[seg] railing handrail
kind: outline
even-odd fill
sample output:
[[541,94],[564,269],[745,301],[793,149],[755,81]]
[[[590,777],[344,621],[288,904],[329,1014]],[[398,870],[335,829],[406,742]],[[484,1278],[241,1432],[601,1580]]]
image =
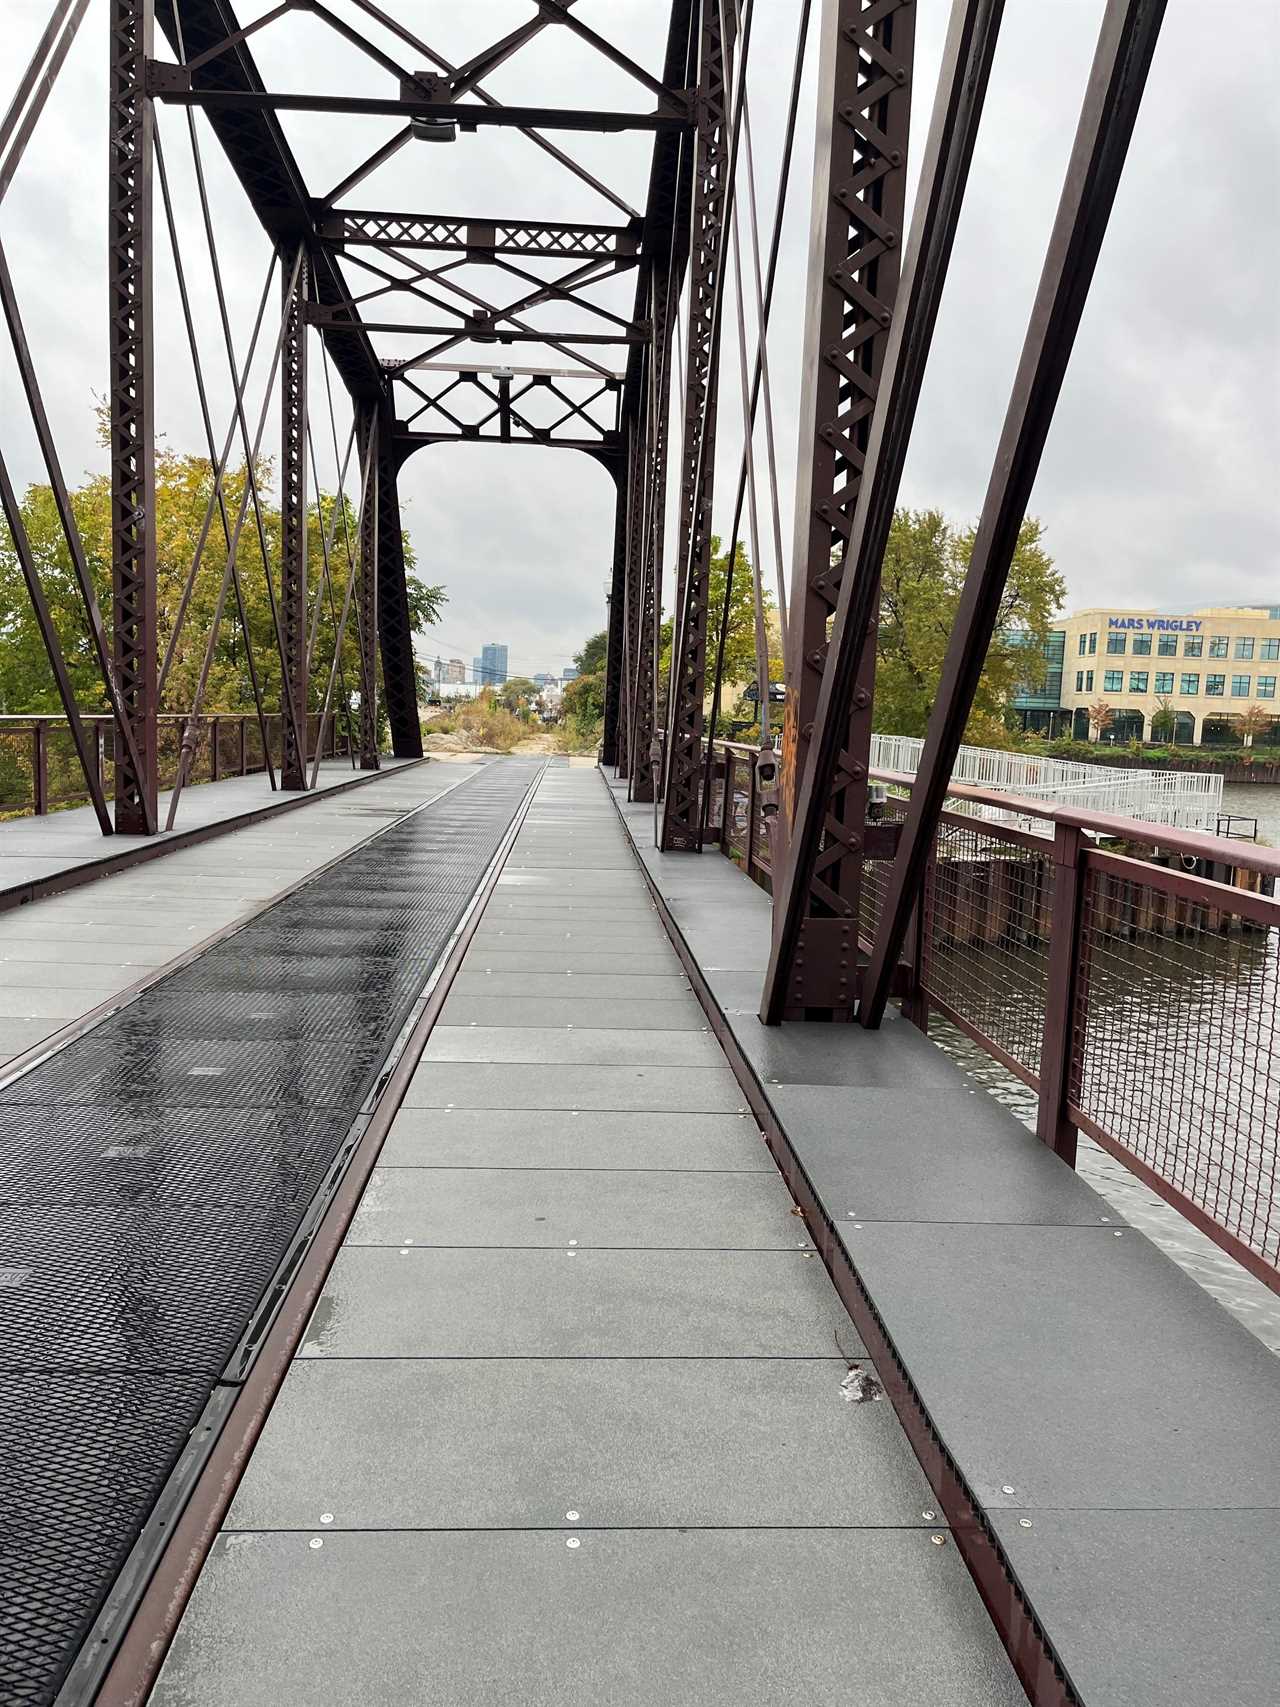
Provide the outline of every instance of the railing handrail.
[[[1154,826],[1148,821],[1066,805],[1050,806],[1035,799],[965,784],[948,784],[947,796],[997,808],[1011,815],[1035,819],[1098,834],[1109,839],[1124,840],[1280,877],[1280,850],[1195,830],[1185,830],[1170,826]],[[909,790],[916,780],[912,774],[874,768],[868,773],[876,780]]]

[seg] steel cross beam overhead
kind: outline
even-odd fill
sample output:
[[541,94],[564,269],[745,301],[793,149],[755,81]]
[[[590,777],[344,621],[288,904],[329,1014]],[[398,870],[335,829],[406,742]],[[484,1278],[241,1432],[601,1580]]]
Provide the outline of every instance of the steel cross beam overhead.
[[[664,490],[665,396],[673,366],[671,338],[687,247],[695,128],[706,123],[708,93],[697,44],[724,0],[672,0],[654,52],[632,56],[575,11],[575,0],[544,0],[532,17],[458,64],[421,38],[408,8],[375,0],[282,0],[243,24],[233,0],[110,0],[109,408],[112,509],[112,611],[103,622],[7,270],[4,311],[113,718],[114,821],[21,514],[21,498],[5,477],[4,512],[101,828],[149,834],[159,829],[160,713],[184,726],[169,825],[194,771],[225,618],[242,638],[271,788],[313,787],[335,703],[358,719],[360,763],[376,767],[380,705],[398,757],[422,754],[397,476],[408,455],[441,442],[521,443],[577,450],[605,466],[617,488],[605,746],[615,747],[620,714],[655,728]],[[342,205],[403,148],[478,131],[534,147],[593,201],[575,218],[504,215],[489,198],[477,212]],[[155,270],[167,260],[175,270],[214,487],[167,633],[157,580]],[[200,148],[209,127],[275,252],[247,350],[236,348],[225,281],[237,258],[221,252]],[[485,81],[547,30],[560,31],[632,84],[617,108],[497,99]],[[89,0],[51,0],[51,15],[0,127],[0,197],[7,190],[86,13]],[[254,55],[301,15],[332,38],[334,70],[346,64],[386,80],[382,89],[336,77],[330,94],[272,88]],[[543,129],[651,136],[650,192],[640,209]],[[198,193],[194,206],[222,334],[215,357],[202,345],[188,255],[191,210],[171,189],[159,131],[186,130]],[[330,138],[350,143],[351,164],[338,183],[309,183],[279,114],[310,111],[331,116]],[[337,429],[320,434],[308,417],[308,390],[332,364],[350,401],[356,454],[340,458]],[[332,436],[341,502],[319,529],[323,576],[309,566],[320,487],[315,447]],[[246,575],[262,577],[274,664],[255,656],[244,593]],[[212,414],[208,364],[225,360],[235,410],[224,440]],[[647,614],[623,682],[623,588],[634,560],[634,604]],[[193,705],[173,707],[183,645],[202,658]],[[359,714],[353,714],[339,651],[349,629],[359,661]],[[384,116],[404,121],[370,153],[357,140],[360,125]],[[258,457],[270,457],[278,485],[280,528],[269,522]],[[529,349],[529,366],[477,361],[493,343]],[[200,586],[222,575],[207,632],[196,633]],[[629,271],[637,273],[630,314],[607,295]],[[250,374],[270,355],[269,395],[259,408]],[[159,201],[168,234],[167,257],[154,246]],[[239,457],[245,467],[243,499],[228,492]],[[277,717],[284,735],[274,756],[268,731]],[[421,339],[408,353],[382,339]],[[161,103],[180,115],[158,125]],[[637,709],[638,670],[649,684]]]

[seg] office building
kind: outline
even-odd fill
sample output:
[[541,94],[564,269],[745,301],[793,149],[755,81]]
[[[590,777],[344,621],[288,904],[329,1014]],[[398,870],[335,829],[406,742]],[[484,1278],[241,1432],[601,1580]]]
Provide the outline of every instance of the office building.
[[[1280,723],[1280,607],[1209,607],[1182,616],[1151,610],[1093,608],[1068,617],[1051,632],[1042,669],[1013,705],[1025,728],[1052,735],[1067,734],[1083,740],[1091,737],[1089,707],[1102,703],[1109,709],[1112,721],[1102,734],[1106,740],[1174,741],[1184,746],[1236,740],[1241,718],[1271,713]],[[1275,738],[1267,728],[1259,728],[1254,738],[1263,742]]]

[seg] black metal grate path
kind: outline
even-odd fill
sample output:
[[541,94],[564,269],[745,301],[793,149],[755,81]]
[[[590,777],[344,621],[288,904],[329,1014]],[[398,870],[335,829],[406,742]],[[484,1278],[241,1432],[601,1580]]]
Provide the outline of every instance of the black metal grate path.
[[44,1707],[53,1700],[148,1515],[374,1085],[384,1060],[539,767],[527,761],[495,762],[436,802],[389,828],[0,1092],[0,1702],[5,1707]]

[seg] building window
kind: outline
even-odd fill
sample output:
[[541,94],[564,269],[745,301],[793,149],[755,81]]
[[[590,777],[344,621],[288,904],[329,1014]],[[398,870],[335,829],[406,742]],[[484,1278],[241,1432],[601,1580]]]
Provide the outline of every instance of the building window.
[[1094,671],[1090,670],[1086,672],[1085,689],[1086,692],[1092,692],[1094,688]]
[[1225,692],[1225,675],[1217,674],[1208,674],[1206,678],[1206,695],[1211,696],[1223,696]]
[[1155,676],[1155,693],[1162,695],[1173,694],[1174,674],[1170,672],[1157,672]]
[[1203,638],[1199,636],[1187,636],[1184,641],[1184,657],[1202,657],[1203,649]]
[[1075,688],[1077,693],[1084,692],[1084,672],[1077,670],[1075,678]]
[[[1091,631],[1088,636],[1088,651],[1089,655],[1095,655],[1097,651],[1097,631]],[[1279,652],[1276,656],[1280,656]]]
[[1104,672],[1103,683],[1104,691],[1110,693],[1120,693],[1123,688],[1123,670],[1114,669]]
[[1280,637],[1262,639],[1259,656],[1263,660],[1273,661],[1280,660]]
[[1147,671],[1131,671],[1129,678],[1129,692],[1136,694],[1145,694],[1148,690],[1149,675]]
[[1275,698],[1277,676],[1269,675],[1259,675],[1257,679],[1256,690],[1259,698]]
[[1158,636],[1157,649],[1159,656],[1177,656],[1177,635],[1173,633],[1163,633]]
[[1086,633],[1082,631],[1079,636],[1078,641],[1078,655],[1082,656],[1086,655],[1087,637]]
[[1150,634],[1135,634],[1133,638],[1132,651],[1134,655],[1150,655],[1152,651],[1152,639]]
[[1255,641],[1253,636],[1238,636],[1236,640],[1234,656],[1237,661],[1253,660]]
[[1247,675],[1233,675],[1231,693],[1233,697],[1248,697],[1251,690],[1251,677]]
[[1183,673],[1181,677],[1180,692],[1184,695],[1198,695],[1200,678],[1198,673]]
[[1108,654],[1124,654],[1126,650],[1127,635],[1123,632],[1110,632],[1107,637],[1107,645],[1106,649]]
[[1209,656],[1216,658],[1226,658],[1228,654],[1228,636],[1211,636],[1209,643]]

